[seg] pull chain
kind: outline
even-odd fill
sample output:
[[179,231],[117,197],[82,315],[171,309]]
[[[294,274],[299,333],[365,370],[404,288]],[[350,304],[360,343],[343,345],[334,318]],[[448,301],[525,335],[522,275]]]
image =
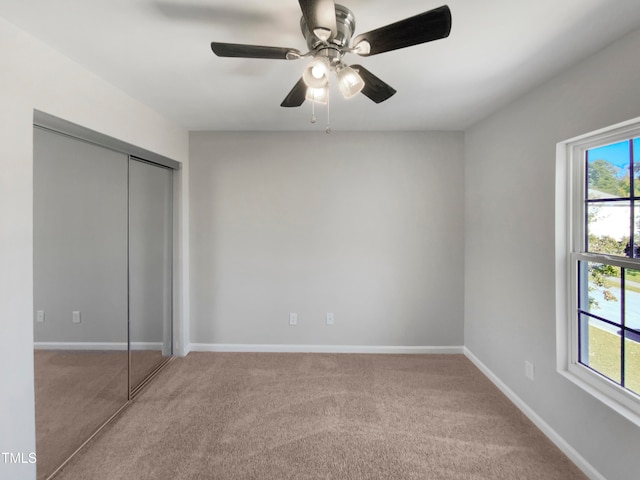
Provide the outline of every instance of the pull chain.
[[316,122],[315,111],[315,91],[313,94],[313,101],[311,102],[312,106],[312,113],[310,122],[313,124],[317,123]]
[[330,119],[330,97],[328,89],[327,90],[327,125],[325,131],[328,134],[332,133],[331,132]]

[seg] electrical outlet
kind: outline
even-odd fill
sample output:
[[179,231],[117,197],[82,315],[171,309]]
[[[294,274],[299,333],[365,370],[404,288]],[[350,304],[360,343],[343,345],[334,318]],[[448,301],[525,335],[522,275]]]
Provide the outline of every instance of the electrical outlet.
[[36,313],[36,322],[39,323],[44,323],[45,319],[45,311],[43,310],[38,310]]
[[329,325],[334,325],[334,313],[332,312],[327,312],[326,317],[326,324]]
[[289,320],[289,324],[293,326],[297,325],[298,317],[297,318],[297,313],[290,313]]
[[529,361],[525,361],[525,376],[531,380],[532,381],[534,381],[535,375],[535,369],[534,365],[530,362]]
[[80,311],[73,311],[72,314],[72,322],[76,324],[80,324],[81,322],[81,316]]

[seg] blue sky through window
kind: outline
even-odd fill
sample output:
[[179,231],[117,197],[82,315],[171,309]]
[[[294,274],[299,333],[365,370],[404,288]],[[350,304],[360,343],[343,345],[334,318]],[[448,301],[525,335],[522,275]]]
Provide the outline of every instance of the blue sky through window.
[[[591,149],[589,149],[589,162],[592,162],[596,160],[604,160],[620,169],[620,175],[621,175],[628,171],[628,167],[630,162],[629,155],[629,142],[627,141],[620,142]],[[640,146],[640,138],[634,140],[634,153]]]

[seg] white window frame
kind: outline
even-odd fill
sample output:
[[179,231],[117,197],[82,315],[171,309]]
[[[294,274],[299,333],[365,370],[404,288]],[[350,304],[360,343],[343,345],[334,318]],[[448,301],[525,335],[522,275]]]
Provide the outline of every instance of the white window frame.
[[640,396],[635,394],[578,362],[578,261],[602,262],[624,268],[640,269],[640,260],[622,257],[588,253],[584,252],[585,224],[585,152],[589,149],[633,138],[640,137],[640,118],[635,119],[558,143],[556,149],[556,313],[557,371],[562,375],[640,427]]

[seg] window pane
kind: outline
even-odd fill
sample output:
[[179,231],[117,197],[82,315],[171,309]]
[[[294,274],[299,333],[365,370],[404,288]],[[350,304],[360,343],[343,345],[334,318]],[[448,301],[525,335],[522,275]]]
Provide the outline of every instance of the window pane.
[[580,361],[591,368],[614,381],[620,383],[621,381],[621,339],[617,328],[593,318],[589,318],[587,322],[581,320],[580,325],[588,325],[588,331],[580,331]]
[[625,281],[625,303],[624,307],[625,311],[625,326],[640,331],[640,270],[632,269],[624,269]]
[[630,202],[626,200],[610,202],[594,202],[588,204],[587,219],[587,251],[593,253],[599,253],[626,256],[629,249],[628,245],[630,237]]
[[625,334],[625,387],[630,390],[640,395],[640,333],[627,331]]
[[629,197],[630,191],[629,171],[630,167],[629,145],[629,141],[621,142],[588,150],[587,155],[588,198],[592,199],[625,197]]
[[[633,255],[631,255],[631,247],[627,248],[626,255],[628,256],[632,256],[636,258],[640,258],[640,202],[636,200],[634,204],[634,226],[633,224],[634,232],[634,244]],[[637,182],[640,183],[640,178]]]
[[634,161],[634,186],[635,196],[640,196],[640,138],[633,139]]
[[591,313],[612,322],[621,325],[621,305],[620,268],[609,265],[590,262],[579,262],[579,307],[582,311]]

